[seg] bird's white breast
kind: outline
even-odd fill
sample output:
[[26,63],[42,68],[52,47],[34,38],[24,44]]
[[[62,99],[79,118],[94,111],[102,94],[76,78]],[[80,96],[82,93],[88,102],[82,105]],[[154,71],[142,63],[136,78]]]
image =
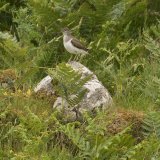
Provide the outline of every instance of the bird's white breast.
[[67,51],[72,54],[87,54],[87,52],[81,49],[77,49],[79,48],[73,46],[71,42],[72,39],[71,39],[67,41],[65,35],[63,39],[64,46]]

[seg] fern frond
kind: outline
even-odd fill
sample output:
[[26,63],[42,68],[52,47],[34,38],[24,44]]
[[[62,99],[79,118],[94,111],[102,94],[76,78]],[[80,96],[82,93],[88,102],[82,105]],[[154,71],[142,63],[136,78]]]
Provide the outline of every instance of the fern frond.
[[148,113],[148,114],[144,120],[143,121],[142,127],[143,131],[142,132],[144,136],[149,136],[153,134],[154,135],[160,138],[160,114],[157,112],[150,112],[152,113]]
[[16,66],[17,65],[25,59],[23,59],[24,57],[26,52],[25,48],[21,48],[19,44],[13,36],[6,32],[7,33],[0,32],[0,48],[1,52],[0,59],[0,68],[10,67],[14,65]]
[[159,146],[160,142],[158,138],[157,140],[157,138],[153,136],[154,137],[150,136],[152,137],[149,137],[141,142],[132,147],[128,149],[126,153],[119,159],[122,160],[131,160],[135,159],[133,160],[144,159],[158,159],[158,158],[160,155],[158,150],[160,149],[160,144]]
[[69,64],[61,63],[55,68],[57,69],[50,69],[48,70],[48,74],[54,79],[56,80],[58,84],[56,85],[56,89],[59,94],[62,98],[66,99],[67,101],[72,107],[79,104],[84,96],[86,92],[86,89],[83,87],[86,82],[92,77],[90,76],[88,76],[84,78],[81,78],[81,74],[76,72]]
[[[9,3],[3,4],[4,2],[3,3],[2,2],[0,2],[0,13],[1,11],[6,11],[9,5],[10,5]],[[2,4],[1,3],[2,3]]]
[[78,128],[76,130],[75,126],[77,122],[73,122],[75,123],[69,123],[65,125],[61,125],[60,128],[60,129],[64,134],[68,136],[68,137],[73,143],[75,145],[82,151],[85,151],[87,147],[87,140],[83,137],[81,132],[80,132]]
[[149,50],[152,57],[153,58],[158,59],[156,58],[160,58],[160,45],[159,41],[160,33],[160,21],[159,24],[155,26],[151,26],[151,29],[150,29],[152,32],[155,38],[151,38],[154,37],[149,34],[149,30],[144,32],[144,41],[145,45],[144,43],[146,49]]

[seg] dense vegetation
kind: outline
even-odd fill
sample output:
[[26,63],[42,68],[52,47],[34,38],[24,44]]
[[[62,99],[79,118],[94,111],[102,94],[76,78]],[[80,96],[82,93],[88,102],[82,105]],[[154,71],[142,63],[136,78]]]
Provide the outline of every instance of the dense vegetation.
[[[160,115],[159,111],[160,103],[160,0],[51,0],[1,0],[0,3],[0,159],[9,160],[30,160],[28,159],[47,160],[56,159],[63,160],[81,159],[114,160],[143,160],[160,159]],[[60,29],[67,26],[70,28],[76,37],[79,37],[90,49],[90,54],[83,59],[82,63],[95,73],[98,78],[109,91],[113,98],[114,106],[105,112],[97,111],[97,114],[85,113],[82,123],[78,121],[66,123],[65,116],[59,116],[58,110],[53,112],[52,106],[56,96],[35,95],[32,90],[39,80],[45,76],[48,72],[48,68],[56,68],[57,65],[66,63],[71,55],[64,50]]]

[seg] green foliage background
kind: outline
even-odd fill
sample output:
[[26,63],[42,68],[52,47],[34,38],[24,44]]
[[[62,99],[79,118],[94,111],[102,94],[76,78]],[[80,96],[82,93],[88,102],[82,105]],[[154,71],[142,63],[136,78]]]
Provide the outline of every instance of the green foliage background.
[[[45,160],[56,159],[89,159],[128,160],[154,159],[158,160],[160,156],[160,142],[159,138],[160,132],[160,122],[159,112],[160,102],[160,0],[65,0],[1,0],[0,3],[0,106],[0,159],[24,160],[29,159]],[[135,122],[129,124],[119,132],[115,134],[110,134],[108,130],[107,126],[113,119],[106,113],[98,112],[95,116],[88,114],[84,115],[85,123],[78,122],[64,123],[63,118],[59,120],[59,113],[52,111],[51,102],[56,98],[38,97],[30,93],[32,88],[37,84],[37,82],[47,74],[47,68],[62,68],[67,71],[69,68],[62,66],[70,59],[70,54],[66,52],[63,46],[61,28],[68,26],[75,36],[82,40],[90,49],[90,54],[81,62],[96,74],[99,79],[111,94],[116,108],[122,108],[130,112],[130,110],[138,111],[144,113],[138,133],[138,138],[132,134]],[[10,76],[3,73],[7,70],[11,71]],[[62,94],[63,90],[58,87],[58,93]],[[5,83],[9,83],[9,87],[4,87]],[[78,74],[74,73],[74,77],[79,78]]]

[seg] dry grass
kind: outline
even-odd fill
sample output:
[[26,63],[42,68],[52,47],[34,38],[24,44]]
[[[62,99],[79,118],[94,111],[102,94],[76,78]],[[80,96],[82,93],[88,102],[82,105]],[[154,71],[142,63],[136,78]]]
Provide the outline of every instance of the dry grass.
[[131,125],[132,127],[132,135],[137,138],[139,139],[141,127],[142,119],[143,121],[144,114],[143,112],[139,112],[131,110],[122,109],[118,109],[114,111],[114,114],[112,111],[112,113],[108,115],[110,120],[110,122],[107,126],[107,133],[112,134],[116,134],[120,132],[125,128]]
[[7,80],[12,80],[12,81],[16,79],[17,79],[16,73],[15,70],[9,69],[5,69],[7,70],[0,71],[0,83],[6,83],[9,81]]

